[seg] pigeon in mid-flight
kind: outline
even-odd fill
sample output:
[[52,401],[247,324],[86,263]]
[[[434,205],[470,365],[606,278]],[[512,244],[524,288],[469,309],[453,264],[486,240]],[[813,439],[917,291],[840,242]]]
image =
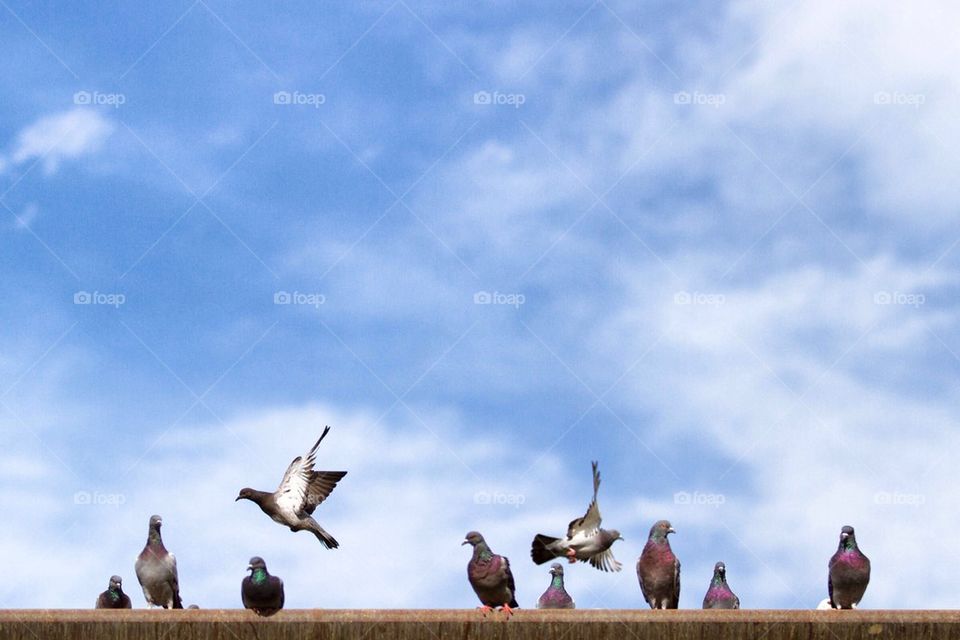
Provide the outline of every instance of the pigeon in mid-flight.
[[601,516],[597,500],[600,478],[598,464],[595,460],[592,464],[593,476],[593,498],[584,516],[569,522],[566,538],[558,538],[537,534],[532,542],[531,557],[536,564],[542,564],[556,557],[566,557],[571,564],[577,561],[588,561],[594,567],[603,571],[621,571],[621,563],[614,558],[611,546],[617,540],[622,540],[619,531],[600,528]]
[[680,562],[672,552],[667,535],[676,532],[667,520],[661,520],[652,525],[647,542],[637,562],[637,573],[643,597],[652,609],[677,609],[680,593]]
[[120,576],[115,575],[110,578],[108,588],[100,594],[97,600],[95,608],[100,609],[132,609],[132,604],[130,598],[122,591],[122,580]]
[[284,607],[284,592],[283,583],[280,578],[269,574],[264,560],[258,556],[250,559],[248,569],[252,573],[243,579],[241,587],[241,594],[244,607],[253,611],[260,616],[271,616]]
[[291,462],[277,490],[273,493],[244,488],[240,492],[236,500],[245,499],[253,501],[277,523],[287,526],[294,532],[304,530],[312,532],[327,549],[337,548],[340,544],[311,517],[317,506],[327,498],[347,472],[343,471],[314,471],[314,466],[317,449],[331,427],[326,426],[321,436],[305,456],[299,456]]
[[566,591],[564,585],[564,570],[562,565],[558,563],[551,564],[550,573],[552,577],[550,586],[546,590],[539,598],[537,604],[537,609],[575,609],[575,604],[573,599]]
[[162,518],[158,515],[152,515],[149,521],[148,539],[135,564],[135,571],[148,605],[162,607],[166,609],[183,609],[179,593],[178,576],[175,556],[167,551],[161,537]]
[[705,609],[740,609],[740,600],[732,591],[726,581],[726,570],[724,562],[717,562],[714,569],[714,574],[710,585],[705,595],[702,608]]
[[515,582],[507,558],[493,553],[480,533],[472,531],[467,533],[462,545],[469,544],[473,546],[473,554],[467,568],[468,578],[471,585],[482,604],[480,608],[484,614],[497,607],[512,615],[512,608],[519,608],[515,596]]
[[854,527],[847,525],[842,528],[837,552],[831,558],[829,564],[828,591],[831,607],[838,609],[855,609],[863,596],[868,585],[870,574],[870,561],[859,549],[855,536]]

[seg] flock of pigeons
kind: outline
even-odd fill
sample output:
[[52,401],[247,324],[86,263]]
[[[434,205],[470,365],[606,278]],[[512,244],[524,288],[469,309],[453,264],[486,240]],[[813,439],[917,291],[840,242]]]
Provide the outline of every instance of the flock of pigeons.
[[[327,498],[347,472],[314,470],[317,448],[330,430],[329,425],[306,455],[295,458],[288,467],[276,492],[267,492],[246,488],[241,490],[236,500],[246,499],[255,502],[270,518],[294,531],[311,531],[327,549],[339,547],[337,541],[316,522],[312,515],[317,506]],[[620,571],[623,565],[614,558],[612,547],[615,542],[623,539],[618,531],[601,528],[601,516],[597,500],[600,476],[597,463],[593,461],[593,498],[584,516],[570,522],[565,536],[561,538],[538,534],[533,538],[531,558],[538,566],[556,558],[566,558],[570,563],[585,562],[602,571]],[[651,527],[646,544],[637,562],[636,570],[643,598],[652,609],[677,609],[680,595],[680,563],[670,546],[668,535],[676,532],[668,521],[660,520]],[[494,553],[479,532],[470,531],[462,544],[473,546],[473,555],[467,566],[468,579],[480,602],[483,613],[498,609],[509,614],[517,607],[515,583],[508,558]],[[182,608],[175,557],[164,546],[161,535],[162,518],[155,514],[150,519],[147,541],[135,564],[135,571],[148,605],[171,609]],[[856,609],[864,594],[870,577],[870,560],[859,550],[853,527],[843,526],[838,548],[828,563],[828,596],[818,608]],[[241,597],[244,607],[262,616],[272,615],[284,607],[283,580],[270,574],[262,557],[252,557],[247,568],[250,573],[241,581]],[[703,609],[739,609],[740,601],[726,582],[726,564],[717,561],[712,579],[703,601]],[[551,582],[538,601],[537,607],[544,609],[574,609],[575,602],[565,589],[563,565],[555,562],[550,567]],[[109,587],[97,599],[96,608],[130,609],[132,605],[129,596],[123,593],[121,576],[110,577]]]

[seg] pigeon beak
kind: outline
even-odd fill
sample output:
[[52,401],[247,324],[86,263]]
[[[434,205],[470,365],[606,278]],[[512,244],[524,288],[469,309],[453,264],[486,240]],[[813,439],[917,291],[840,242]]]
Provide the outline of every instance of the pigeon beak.
[[238,496],[235,500],[235,502],[240,500],[241,498],[241,496]]
[[461,546],[463,546],[469,543],[469,540],[464,540],[461,544]]
[[671,534],[676,534],[676,530],[673,528],[671,526],[668,530],[668,533]]

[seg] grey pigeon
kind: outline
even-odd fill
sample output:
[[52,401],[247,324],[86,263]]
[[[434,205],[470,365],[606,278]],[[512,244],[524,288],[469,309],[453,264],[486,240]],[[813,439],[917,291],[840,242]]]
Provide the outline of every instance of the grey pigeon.
[[505,613],[512,614],[512,608],[519,608],[515,598],[515,582],[507,558],[493,553],[480,533],[473,531],[467,533],[462,545],[469,544],[473,546],[473,554],[467,568],[469,582],[483,605],[479,608],[486,614],[490,609],[501,608]]
[[289,527],[291,531],[307,530],[313,533],[327,549],[337,548],[340,544],[316,522],[311,516],[317,506],[327,498],[342,478],[346,475],[347,471],[314,471],[314,466],[317,449],[321,442],[330,430],[330,426],[326,426],[321,436],[305,456],[295,458],[288,467],[278,488],[273,493],[244,488],[240,492],[236,500],[245,499],[253,501],[276,522]]
[[160,606],[167,609],[183,609],[179,593],[177,568],[175,556],[165,548],[161,536],[162,519],[158,514],[150,517],[148,538],[144,548],[136,560],[135,571],[148,605],[153,606]]
[[593,476],[593,499],[583,517],[575,519],[569,523],[566,537],[558,538],[537,534],[532,542],[531,557],[536,564],[542,564],[556,557],[566,557],[571,564],[577,561],[588,561],[594,567],[603,571],[621,571],[621,563],[614,558],[611,546],[617,540],[622,540],[619,531],[600,528],[601,516],[597,500],[597,494],[600,483],[598,464],[595,460],[592,464]]
[[540,597],[537,604],[537,609],[575,609],[575,604],[573,599],[566,591],[564,585],[564,570],[562,565],[558,563],[551,564],[550,573],[552,577],[550,586],[547,589]]
[[841,531],[838,549],[829,561],[828,591],[831,607],[838,609],[850,609],[855,608],[862,598],[868,585],[870,574],[870,560],[859,550],[853,526],[844,526]]
[[712,580],[703,600],[703,609],[740,609],[740,602],[738,598],[732,591],[726,581],[726,570],[724,562],[716,562]]
[[100,609],[132,609],[132,604],[130,598],[122,590],[122,580],[120,576],[115,575],[110,578],[108,588],[100,594],[97,600],[95,608]]
[[677,609],[680,593],[680,563],[672,551],[667,536],[675,531],[667,520],[662,520],[655,523],[651,528],[647,542],[637,562],[637,573],[643,597],[652,609]]
[[248,569],[252,573],[243,579],[241,587],[241,594],[244,607],[253,611],[260,616],[271,616],[284,607],[284,589],[282,580],[278,577],[269,574],[264,560],[258,556],[250,559]]

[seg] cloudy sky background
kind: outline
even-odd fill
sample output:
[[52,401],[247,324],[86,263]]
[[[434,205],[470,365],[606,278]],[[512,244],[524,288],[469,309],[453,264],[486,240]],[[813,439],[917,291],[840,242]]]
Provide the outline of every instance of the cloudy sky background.
[[[874,571],[863,608],[950,608],[957,604],[958,440],[958,244],[958,7],[948,2],[643,3],[617,2],[442,2],[284,3],[280,9],[216,0],[94,6],[5,0],[0,3],[0,297],[0,500],[7,523],[0,531],[8,575],[30,577],[0,585],[0,607],[90,607],[112,573],[121,574],[137,608],[145,605],[132,569],[152,513],[163,514],[166,545],[178,556],[183,600],[205,607],[236,607],[247,558],[259,554],[286,583],[289,607],[475,607],[465,576],[464,532],[477,528],[514,566],[521,606],[532,607],[550,576],[528,559],[534,533],[559,533],[590,501],[589,460],[600,460],[604,523],[624,533],[614,549],[625,570],[612,576],[582,565],[567,569],[568,589],[582,607],[641,607],[633,566],[654,520],[669,518],[683,569],[682,607],[698,607],[718,559],[745,607],[809,608],[826,596],[826,565],[843,524],[853,524]],[[274,488],[289,461],[309,447],[326,423],[334,427],[320,451],[320,467],[350,471],[317,518],[343,545],[335,552],[271,523],[253,504],[232,502],[240,487]]]

